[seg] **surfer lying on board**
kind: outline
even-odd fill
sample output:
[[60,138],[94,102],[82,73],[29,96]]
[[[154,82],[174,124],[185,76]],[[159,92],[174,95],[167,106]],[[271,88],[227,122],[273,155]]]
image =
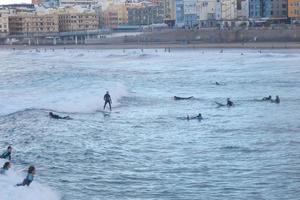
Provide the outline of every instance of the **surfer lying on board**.
[[193,98],[193,96],[187,97],[182,97],[174,96],[174,100],[188,100]]
[[261,100],[264,101],[272,101],[272,96],[270,95],[267,97],[265,97]]
[[226,105],[218,102],[214,102],[219,106],[217,107],[226,107],[224,106],[230,107],[234,106],[234,103],[229,99],[231,98],[227,98],[227,102]]
[[105,110],[107,104],[109,104],[110,112],[112,110],[111,107],[112,102],[111,97],[109,94],[108,90],[104,96],[104,101],[105,101],[104,105],[103,110]]
[[50,118],[57,119],[62,119],[71,120],[72,118],[68,116],[62,117],[58,115],[54,114],[51,112],[49,112],[49,114]]
[[187,120],[198,119],[198,120],[202,120],[203,118],[200,112],[198,115],[193,117],[189,117],[189,115],[187,115]]
[[25,179],[24,179],[22,183],[17,184],[16,186],[29,186],[33,180],[34,178],[35,172],[36,174],[35,168],[34,166],[30,166],[27,171],[27,175]]
[[0,154],[0,158],[5,159],[11,160],[12,147],[10,146],[8,146],[6,151],[1,155]]

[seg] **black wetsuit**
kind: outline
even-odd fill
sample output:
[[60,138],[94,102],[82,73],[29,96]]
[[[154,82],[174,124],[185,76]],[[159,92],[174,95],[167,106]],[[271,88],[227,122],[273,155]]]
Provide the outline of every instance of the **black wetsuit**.
[[0,157],[0,158],[4,159],[8,159],[11,160],[11,152],[7,151],[5,151]]
[[69,116],[63,117],[60,116],[55,114],[49,114],[50,117],[54,119],[71,119]]
[[227,102],[227,106],[229,107],[233,106],[233,102],[229,100]]
[[107,104],[109,104],[110,111],[111,109],[111,98],[109,94],[105,94],[104,97],[104,101],[105,101],[103,109],[105,110]]

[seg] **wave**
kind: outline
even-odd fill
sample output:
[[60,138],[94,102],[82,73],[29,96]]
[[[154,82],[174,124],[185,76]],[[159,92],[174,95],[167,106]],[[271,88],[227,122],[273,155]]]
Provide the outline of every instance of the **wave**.
[[[26,200],[57,200],[61,199],[59,194],[47,185],[41,184],[36,180],[35,179],[29,187],[25,186],[26,187],[16,187],[15,185],[18,183],[22,182],[26,174],[18,172],[18,169],[13,166],[12,167],[8,172],[8,173],[4,175],[0,174],[0,194],[1,200],[21,200],[19,199]],[[6,160],[0,160],[0,167],[2,167],[5,161]],[[38,172],[37,175],[38,177]]]
[[121,102],[120,100],[124,97],[128,95],[126,87],[118,83],[114,85],[107,88],[94,87],[88,88],[87,87],[57,92],[39,91],[32,91],[24,93],[25,92],[21,91],[17,94],[12,95],[11,97],[0,99],[0,107],[3,108],[0,112],[0,116],[5,116],[24,111],[33,110],[44,110],[51,111],[49,110],[65,113],[93,113],[97,111],[102,109],[103,103],[103,97],[106,91],[110,91],[110,93],[112,100],[112,107],[114,108],[119,107]]

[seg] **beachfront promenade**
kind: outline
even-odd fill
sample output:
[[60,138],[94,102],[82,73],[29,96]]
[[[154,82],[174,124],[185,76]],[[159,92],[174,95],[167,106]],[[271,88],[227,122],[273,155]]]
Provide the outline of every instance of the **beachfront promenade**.
[[287,26],[288,27],[272,28],[258,28],[236,29],[232,30],[228,29],[222,29],[212,28],[188,30],[180,29],[167,29],[142,32],[122,32],[124,33],[117,32],[96,30],[69,32],[51,33],[38,33],[15,35],[8,35],[10,36],[0,38],[0,44],[13,45],[91,45],[164,45],[168,44],[185,45],[212,44],[235,43],[259,43],[270,42],[283,43],[300,42],[300,28]]

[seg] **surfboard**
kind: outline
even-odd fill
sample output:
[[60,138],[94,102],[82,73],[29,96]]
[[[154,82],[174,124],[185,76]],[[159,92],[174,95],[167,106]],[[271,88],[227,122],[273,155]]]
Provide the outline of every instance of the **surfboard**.
[[221,107],[226,106],[226,105],[218,102],[214,102],[219,106],[217,107]]

